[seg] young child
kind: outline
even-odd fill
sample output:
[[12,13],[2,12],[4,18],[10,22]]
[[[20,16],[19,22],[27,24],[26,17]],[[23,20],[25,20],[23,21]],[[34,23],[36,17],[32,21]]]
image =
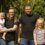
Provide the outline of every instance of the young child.
[[[6,30],[5,26],[4,28],[5,20],[5,14],[2,12],[0,12],[0,32],[2,30]],[[2,38],[5,39],[5,37],[6,33],[3,33]]]
[[36,26],[33,33],[34,39],[34,44],[37,45],[45,45],[45,36],[44,38],[45,34],[44,23],[44,19],[43,18],[39,18],[38,20],[37,18]]

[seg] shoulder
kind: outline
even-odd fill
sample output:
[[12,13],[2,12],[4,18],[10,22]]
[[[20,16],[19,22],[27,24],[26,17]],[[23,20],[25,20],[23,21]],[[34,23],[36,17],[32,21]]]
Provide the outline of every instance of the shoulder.
[[45,29],[41,29],[44,31],[45,33]]
[[36,23],[36,21],[39,17],[40,16],[34,13],[33,14],[33,19]]
[[33,15],[35,18],[39,18],[40,16],[34,13],[33,14]]
[[34,33],[37,32],[37,29],[34,29]]

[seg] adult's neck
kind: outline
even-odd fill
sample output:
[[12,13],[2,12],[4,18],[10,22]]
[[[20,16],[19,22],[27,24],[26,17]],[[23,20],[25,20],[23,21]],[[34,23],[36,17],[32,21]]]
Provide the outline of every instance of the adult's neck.
[[29,14],[26,13],[24,14],[30,17],[34,14],[33,13],[29,13]]

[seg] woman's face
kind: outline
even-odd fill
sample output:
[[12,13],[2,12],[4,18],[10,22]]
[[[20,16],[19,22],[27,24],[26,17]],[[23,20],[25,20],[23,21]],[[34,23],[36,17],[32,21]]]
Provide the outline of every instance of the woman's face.
[[13,17],[15,13],[14,14],[14,9],[9,9],[9,16],[12,17]]

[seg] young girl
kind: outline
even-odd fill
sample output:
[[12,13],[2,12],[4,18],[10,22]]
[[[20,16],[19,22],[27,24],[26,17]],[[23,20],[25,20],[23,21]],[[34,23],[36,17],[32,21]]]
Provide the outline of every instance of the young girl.
[[[5,20],[5,14],[2,12],[0,12],[0,32],[2,30],[6,30],[5,26],[4,28]],[[5,39],[6,32],[5,34],[4,32],[1,38]]]
[[45,45],[45,37],[44,39],[45,34],[44,23],[44,19],[43,18],[39,18],[38,20],[37,18],[36,26],[33,33],[34,37],[34,44],[37,45]]

